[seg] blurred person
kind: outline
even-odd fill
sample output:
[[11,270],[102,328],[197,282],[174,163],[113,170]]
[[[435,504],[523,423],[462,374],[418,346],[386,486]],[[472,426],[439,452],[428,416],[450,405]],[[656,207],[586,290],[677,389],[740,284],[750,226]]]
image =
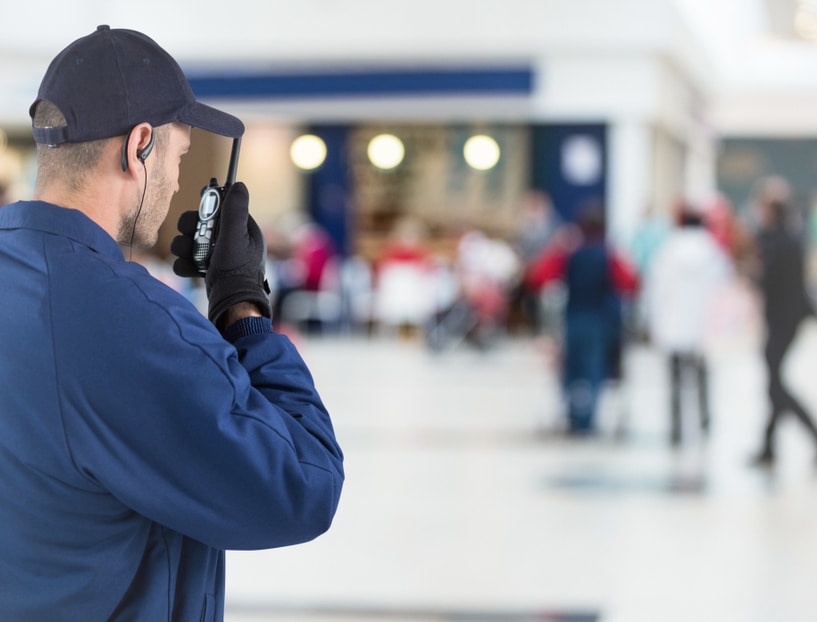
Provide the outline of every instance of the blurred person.
[[[14,203],[0,210],[0,284],[4,293],[0,327],[0,381],[5,388],[0,399],[0,607],[3,620],[65,622],[98,620],[221,621],[224,615],[225,549],[264,549],[309,541],[325,531],[333,520],[344,478],[342,457],[329,416],[304,362],[288,340],[272,331],[263,271],[264,247],[259,228],[248,212],[248,191],[239,181],[225,195],[220,231],[205,278],[209,305],[206,319],[187,299],[155,279],[139,264],[125,259],[121,246],[153,247],[178,185],[180,158],[189,150],[191,126],[229,137],[241,137],[245,128],[237,118],[197,102],[178,63],[151,39],[136,31],[101,27],[70,44],[50,63],[30,111],[39,160],[33,200]],[[179,220],[180,234],[173,240],[174,270],[181,276],[198,275],[192,254],[197,212],[185,212]]]
[[764,352],[768,378],[768,393],[770,410],[760,452],[752,458],[754,464],[765,466],[773,464],[776,458],[775,435],[778,422],[784,412],[791,412],[803,424],[817,445],[817,427],[807,410],[789,391],[783,382],[782,373],[783,363],[804,319],[814,313],[807,295],[804,280],[804,250],[799,236],[792,226],[793,209],[789,184],[783,177],[772,176],[759,181],[755,204],[760,227],[756,238],[757,256],[756,275],[758,287],[763,302],[766,337]]
[[[523,266],[527,265],[541,253],[551,242],[562,225],[562,221],[556,210],[548,193],[540,190],[535,190],[527,193],[522,204],[519,226],[516,235],[512,241],[512,246]],[[520,309],[525,320],[529,326],[532,334],[536,335],[541,332],[543,323],[543,311],[541,307],[541,298],[538,291],[533,290],[526,285],[525,281],[520,279],[511,293],[510,305]]]
[[736,217],[734,207],[731,201],[724,194],[716,193],[707,203],[704,208],[705,225],[723,250],[730,258],[738,273],[746,274],[748,265],[751,261],[752,248],[754,243],[746,226]]
[[437,290],[437,264],[428,245],[428,231],[425,222],[412,216],[405,216],[397,220],[384,247],[374,261],[374,313],[376,321],[382,326],[396,328],[402,336],[413,337],[434,312]]
[[817,195],[812,197],[806,216],[805,237],[806,256],[807,257],[805,277],[809,296],[813,301],[817,295]]
[[415,266],[423,270],[429,269],[434,263],[431,251],[428,245],[428,233],[426,225],[419,219],[411,216],[406,216],[399,219],[395,224],[387,241],[375,261],[375,269],[378,273],[383,269],[395,264]]
[[522,206],[519,228],[512,244],[524,262],[528,262],[534,258],[546,247],[560,227],[562,222],[553,204],[549,194],[540,190],[530,191],[525,197]]
[[[647,279],[653,263],[653,258],[666,239],[671,227],[671,222],[665,213],[652,204],[648,204],[643,211],[639,222],[629,245],[629,252],[635,269],[642,283]],[[634,314],[634,328],[639,337],[643,340],[649,339],[646,312],[643,296],[638,296],[633,300]]]
[[682,436],[682,389],[685,377],[691,375],[696,383],[701,428],[706,434],[710,427],[710,413],[706,351],[707,329],[710,325],[717,293],[729,280],[732,270],[729,258],[705,226],[703,214],[684,201],[677,204],[676,224],[654,256],[645,282],[642,294],[649,336],[652,344],[668,356],[670,371],[670,407],[671,421],[670,442],[674,445],[680,444]]
[[671,229],[671,223],[668,217],[653,205],[648,205],[643,212],[630,244],[630,252],[635,268],[642,279],[646,279],[654,256],[664,242]]
[[[310,218],[302,214],[297,214],[293,222],[287,223],[284,243],[278,248],[278,257],[275,263],[275,287],[273,292],[272,317],[275,328],[280,330],[289,319],[286,312],[286,300],[295,292],[302,291],[316,293],[327,287],[339,287],[339,274],[337,269],[338,253],[331,238],[325,229]],[[308,329],[320,329],[315,320],[311,320]]]
[[578,236],[568,232],[557,246],[548,248],[527,267],[525,278],[530,287],[539,288],[554,280],[562,280],[566,286],[567,298],[564,314],[563,384],[567,403],[568,433],[581,435],[594,432],[597,405],[604,381],[621,376],[622,336],[622,296],[634,294],[638,286],[637,273],[626,259],[605,242],[604,206],[599,202],[591,201],[581,206],[578,212]]
[[459,241],[456,269],[459,285],[462,297],[469,301],[474,310],[476,322],[474,337],[477,344],[484,346],[491,342],[501,330],[507,317],[510,291],[519,280],[521,262],[511,245],[501,239],[489,236],[479,229],[465,233]]

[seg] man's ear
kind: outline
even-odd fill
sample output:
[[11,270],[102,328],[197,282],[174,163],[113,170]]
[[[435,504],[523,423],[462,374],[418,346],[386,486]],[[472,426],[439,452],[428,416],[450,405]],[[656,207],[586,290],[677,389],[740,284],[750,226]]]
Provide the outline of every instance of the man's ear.
[[[150,154],[154,146],[155,138],[155,132],[149,124],[145,123],[133,127],[126,136],[123,143],[121,157],[121,165],[123,172],[127,172],[129,160],[128,155],[132,136],[137,140],[137,145],[135,153],[137,160],[143,163]],[[145,145],[139,148],[140,143]]]

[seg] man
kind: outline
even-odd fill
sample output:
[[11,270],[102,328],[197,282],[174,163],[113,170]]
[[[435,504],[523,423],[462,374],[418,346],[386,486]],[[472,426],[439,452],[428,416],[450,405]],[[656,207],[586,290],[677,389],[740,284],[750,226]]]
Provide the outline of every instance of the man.
[[[258,226],[248,214],[248,192],[242,183],[233,184],[225,197],[220,230],[205,279],[209,302],[209,322],[187,300],[155,280],[140,265],[125,260],[119,244],[152,245],[178,186],[179,160],[188,149],[191,125],[232,138],[244,133],[240,120],[196,101],[177,63],[151,39],[137,32],[103,27],[69,45],[49,66],[31,111],[38,150],[38,175],[33,200],[15,203],[0,209],[0,384],[0,618],[17,622],[76,620],[215,621],[224,619],[225,549],[262,549],[308,541],[328,529],[337,506],[344,476],[341,453],[328,415],[304,363],[286,337],[273,333],[263,271],[264,247]],[[175,268],[182,276],[195,273],[192,255],[195,212],[180,218],[181,235],[174,240]]]
[[807,409],[790,391],[783,382],[783,364],[803,321],[813,313],[805,288],[804,255],[800,239],[792,226],[793,206],[791,202],[791,191],[787,180],[778,176],[771,176],[759,180],[756,200],[760,226],[756,241],[759,262],[758,287],[763,303],[766,337],[764,355],[768,377],[768,396],[770,409],[760,452],[751,461],[756,466],[772,466],[776,459],[775,438],[778,421],[785,412],[790,412],[801,422],[817,447],[817,427]]

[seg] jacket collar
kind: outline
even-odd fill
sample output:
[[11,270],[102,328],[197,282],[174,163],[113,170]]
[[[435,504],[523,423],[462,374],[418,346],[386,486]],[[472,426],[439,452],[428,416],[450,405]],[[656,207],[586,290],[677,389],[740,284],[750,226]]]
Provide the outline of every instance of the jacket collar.
[[102,255],[117,259],[124,259],[121,247],[107,232],[83,213],[75,209],[65,208],[42,201],[20,201],[0,208],[0,230],[20,228],[35,230],[54,235],[66,237],[79,243]]

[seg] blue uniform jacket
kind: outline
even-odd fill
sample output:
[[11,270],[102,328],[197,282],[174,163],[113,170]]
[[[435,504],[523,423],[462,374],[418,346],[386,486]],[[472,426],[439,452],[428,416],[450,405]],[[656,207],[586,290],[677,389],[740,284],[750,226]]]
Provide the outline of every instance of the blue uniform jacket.
[[269,320],[250,317],[235,324],[226,340],[186,299],[150,276],[139,264],[125,261],[117,242],[82,213],[41,202],[19,202],[0,210],[0,619],[16,621],[210,621],[223,619],[225,549],[262,549],[309,541],[326,530],[334,517],[344,479],[342,458],[329,417],[305,364],[287,337],[272,333]]

